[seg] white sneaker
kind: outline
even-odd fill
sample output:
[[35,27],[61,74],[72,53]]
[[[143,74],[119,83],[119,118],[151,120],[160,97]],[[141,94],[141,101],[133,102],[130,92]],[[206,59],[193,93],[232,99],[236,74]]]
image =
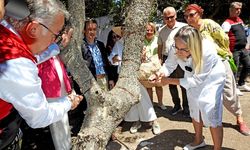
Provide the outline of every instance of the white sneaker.
[[239,96],[243,96],[243,94],[237,87],[236,89],[236,94]]
[[158,123],[159,122],[154,121],[152,126],[152,130],[153,134],[157,135],[160,134],[161,131],[160,126]]
[[245,84],[241,86],[238,86],[238,87],[240,90],[250,92],[250,87]]
[[134,134],[135,133],[137,132],[140,127],[141,129],[141,125],[140,121],[136,121],[138,122],[134,122],[131,127],[130,129],[130,133]]

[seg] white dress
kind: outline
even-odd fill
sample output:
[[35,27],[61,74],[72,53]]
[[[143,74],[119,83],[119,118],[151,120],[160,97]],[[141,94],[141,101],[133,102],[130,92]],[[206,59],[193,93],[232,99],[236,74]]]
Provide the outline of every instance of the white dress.
[[140,85],[141,98],[139,103],[131,107],[130,111],[127,113],[124,120],[130,122],[140,121],[147,122],[153,121],[158,118],[157,117],[151,101],[146,89],[145,88],[144,86],[139,83]]
[[[151,101],[146,89],[145,88],[140,82],[139,84],[140,86],[141,98],[139,103],[131,107],[130,111],[127,113],[124,119],[126,121],[130,122],[139,121],[148,122],[157,119],[157,117]],[[124,47],[124,40],[122,37],[120,40],[116,42],[114,47],[109,57],[108,58],[112,65],[118,65],[118,75],[119,73],[122,61],[115,63],[113,63],[112,58],[117,55],[121,61],[122,59],[122,55]]]
[[205,39],[202,41],[203,49],[203,68],[200,74],[194,74],[194,69],[192,63],[192,59],[191,57],[185,60],[185,61],[178,58],[175,54],[175,49],[171,48],[168,58],[163,66],[161,70],[164,72],[165,76],[169,76],[177,66],[179,64],[182,69],[183,69],[185,73],[184,78],[180,79],[180,85],[186,89],[190,112],[191,117],[198,122],[200,122],[200,113],[203,122],[205,126],[213,127],[222,126],[222,94],[225,81],[225,68],[222,61],[217,54],[216,50],[213,43],[210,41]]

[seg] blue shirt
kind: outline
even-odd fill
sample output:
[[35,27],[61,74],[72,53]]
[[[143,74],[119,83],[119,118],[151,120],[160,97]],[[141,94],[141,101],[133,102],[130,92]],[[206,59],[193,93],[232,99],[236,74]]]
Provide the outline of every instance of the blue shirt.
[[89,44],[87,45],[89,49],[91,52],[95,66],[96,70],[96,75],[105,74],[104,67],[104,66],[101,53],[96,43],[96,42],[95,40],[94,44]]

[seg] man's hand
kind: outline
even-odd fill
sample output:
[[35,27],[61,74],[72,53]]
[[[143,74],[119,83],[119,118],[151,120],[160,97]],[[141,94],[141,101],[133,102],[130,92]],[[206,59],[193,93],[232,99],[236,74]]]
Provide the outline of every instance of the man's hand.
[[75,94],[76,93],[70,93],[72,94],[68,95],[68,97],[72,104],[71,105],[71,110],[74,110],[79,104],[83,99],[83,96]]
[[68,29],[70,30],[64,32],[62,35],[62,39],[60,43],[60,47],[61,45],[64,49],[67,45],[68,46],[69,43],[73,34],[73,28]]
[[154,74],[149,77],[149,81],[152,83],[157,84],[157,86],[163,86],[169,84],[171,84],[171,78],[165,77],[164,74]]

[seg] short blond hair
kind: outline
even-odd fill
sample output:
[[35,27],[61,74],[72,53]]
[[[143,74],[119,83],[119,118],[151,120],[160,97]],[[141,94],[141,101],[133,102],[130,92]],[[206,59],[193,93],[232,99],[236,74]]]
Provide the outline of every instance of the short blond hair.
[[157,32],[155,23],[151,22],[149,22],[145,25],[147,26],[148,25],[152,27],[154,31],[154,34]]

